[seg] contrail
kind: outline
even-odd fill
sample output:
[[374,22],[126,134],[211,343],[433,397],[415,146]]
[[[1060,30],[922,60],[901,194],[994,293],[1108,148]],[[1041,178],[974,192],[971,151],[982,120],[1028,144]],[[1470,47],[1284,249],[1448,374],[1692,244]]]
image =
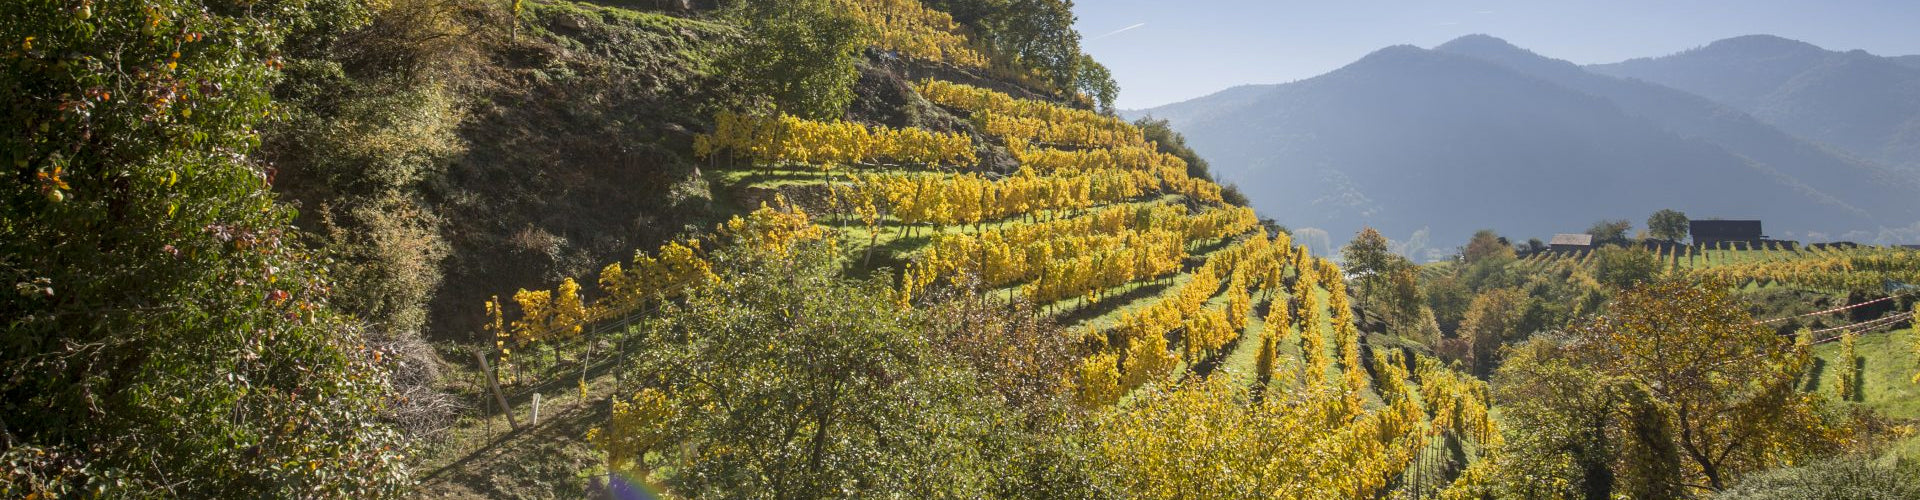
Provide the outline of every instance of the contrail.
[[1086,40],[1089,41],[1093,41],[1102,39],[1113,36],[1132,30],[1146,26],[1148,23],[1143,23],[1133,25]]

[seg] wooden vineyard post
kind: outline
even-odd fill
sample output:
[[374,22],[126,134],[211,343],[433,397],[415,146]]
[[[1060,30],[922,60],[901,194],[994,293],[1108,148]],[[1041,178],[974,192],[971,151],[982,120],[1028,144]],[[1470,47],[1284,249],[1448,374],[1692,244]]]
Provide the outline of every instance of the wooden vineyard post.
[[519,430],[518,424],[499,384],[497,375],[487,361],[484,353],[480,350],[475,350],[474,355],[487,379],[490,388],[513,430]]

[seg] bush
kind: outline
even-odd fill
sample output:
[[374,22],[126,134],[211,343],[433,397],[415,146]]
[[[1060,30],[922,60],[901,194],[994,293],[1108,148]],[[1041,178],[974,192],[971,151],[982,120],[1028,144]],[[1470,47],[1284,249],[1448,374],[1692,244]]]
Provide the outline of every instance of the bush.
[[393,496],[407,484],[403,439],[379,418],[392,399],[384,353],[368,348],[365,336],[331,312],[328,276],[291,233],[292,211],[276,203],[269,189],[274,173],[251,158],[278,68],[279,27],[294,30],[341,21],[339,5],[321,2],[189,0],[75,3],[31,0],[0,3],[0,39],[7,42],[0,88],[14,103],[0,111],[0,153],[15,173],[0,180],[0,277],[15,289],[0,299],[0,317],[8,318],[0,347],[0,496],[169,496],[195,498]]
[[1778,469],[1757,474],[1744,480],[1737,486],[1720,494],[1716,498],[1755,500],[1906,500],[1920,498],[1920,468],[1910,464],[1891,466],[1871,462],[1862,458],[1840,458],[1818,462],[1800,467]]
[[859,77],[856,63],[867,27],[826,0],[742,0],[730,13],[745,29],[748,37],[723,58],[722,63],[732,80],[746,87],[749,93],[767,97],[773,102],[776,112],[812,119],[825,120],[840,119],[853,97],[852,87]]

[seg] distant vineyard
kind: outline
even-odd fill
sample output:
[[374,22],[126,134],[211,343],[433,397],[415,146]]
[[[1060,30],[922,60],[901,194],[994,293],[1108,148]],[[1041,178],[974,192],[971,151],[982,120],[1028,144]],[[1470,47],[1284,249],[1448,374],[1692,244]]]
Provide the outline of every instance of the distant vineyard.
[[[1682,246],[1649,250],[1665,269],[1697,277],[1723,280],[1738,286],[1792,286],[1832,291],[1884,289],[1890,283],[1920,284],[1920,252],[1902,248],[1852,247],[1788,248],[1772,245],[1748,250],[1709,250]],[[1591,250],[1574,253],[1545,252],[1524,258],[1516,265],[1532,271],[1555,270],[1591,275],[1597,263]]]

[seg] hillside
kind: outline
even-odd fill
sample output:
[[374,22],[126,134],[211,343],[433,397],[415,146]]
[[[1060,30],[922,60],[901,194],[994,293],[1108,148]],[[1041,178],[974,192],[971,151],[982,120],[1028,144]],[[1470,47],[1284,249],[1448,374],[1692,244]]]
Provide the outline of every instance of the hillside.
[[1920,164],[1920,82],[1920,69],[1862,51],[1833,52],[1807,43],[1772,36],[1754,35],[1717,41],[1700,48],[1666,56],[1637,59],[1588,67],[1593,72],[1642,80],[1686,91],[1730,105],[1793,134],[1836,146],[1863,158],[1909,167]]
[[[0,312],[0,498],[1001,498],[1018,499],[1710,497],[1809,465],[1912,452],[1906,356],[1879,351],[1859,373],[1853,336],[1835,352],[1816,333],[1874,334],[1907,320],[1920,252],[1889,247],[1705,250],[1647,241],[1661,253],[1610,247],[1578,252],[1521,249],[1488,230],[1440,264],[1417,265],[1371,228],[1333,256],[1325,231],[1265,219],[1164,121],[1123,119],[1112,110],[1119,84],[1082,46],[1071,0],[333,0],[0,3],[3,148],[17,175],[0,177]],[[1395,215],[1361,189],[1395,188],[1447,232],[1503,215],[1683,199],[1682,209],[1734,209],[1761,197],[1820,219],[1864,218],[1861,202],[1814,204],[1820,191],[1684,133],[1688,115],[1637,114],[1589,91],[1712,112],[1713,106],[1598,80],[1553,80],[1563,67],[1489,39],[1466,39],[1442,52],[1395,46],[1326,77],[1283,88],[1242,87],[1182,118],[1202,122],[1299,101],[1259,133],[1327,126],[1294,146],[1319,157],[1444,130],[1436,150],[1373,147],[1372,164],[1319,164],[1339,185],[1288,187],[1369,218]],[[1521,198],[1486,187],[1496,179],[1537,186],[1570,180],[1580,188]],[[1868,473],[1911,476],[1908,464],[1859,463]],[[1914,337],[1876,336],[1865,343],[1883,350]],[[1815,165],[1834,176],[1858,173],[1845,162]]]
[[[1902,220],[1854,206],[1863,195],[1851,192],[1830,195],[1779,169],[1802,158],[1823,162],[1834,170],[1820,172],[1820,182],[1840,188],[1868,185],[1859,167],[1803,147],[1771,145],[1765,126],[1750,134],[1697,123],[1714,121],[1714,106],[1670,93],[1635,88],[1630,84],[1571,75],[1564,65],[1498,46],[1484,55],[1467,56],[1472,38],[1438,51],[1403,46],[1385,49],[1327,75],[1289,84],[1244,88],[1168,107],[1175,128],[1187,134],[1194,148],[1215,163],[1224,180],[1241,184],[1259,209],[1294,227],[1324,228],[1337,242],[1366,224],[1400,239],[1411,239],[1423,228],[1436,247],[1449,249],[1477,228],[1492,226],[1523,234],[1566,233],[1600,217],[1636,218],[1650,207],[1672,207],[1692,214],[1764,218],[1777,236],[1878,230],[1882,219]],[[1649,118],[1607,98],[1609,92],[1632,98],[1633,110],[1665,106],[1661,99],[1675,99],[1700,113],[1670,112]],[[1732,136],[1753,147],[1735,151],[1708,141],[1708,129],[1715,136]],[[1789,154],[1764,164],[1738,153],[1759,153],[1764,148]],[[1876,209],[1892,202],[1874,201]]]

